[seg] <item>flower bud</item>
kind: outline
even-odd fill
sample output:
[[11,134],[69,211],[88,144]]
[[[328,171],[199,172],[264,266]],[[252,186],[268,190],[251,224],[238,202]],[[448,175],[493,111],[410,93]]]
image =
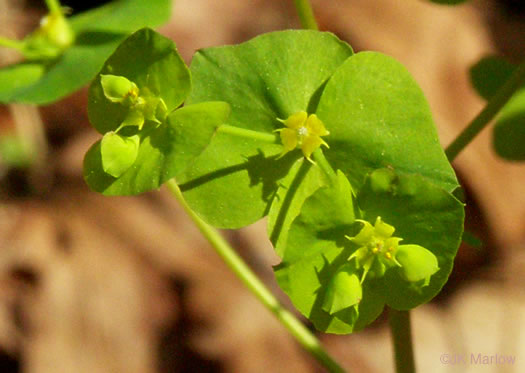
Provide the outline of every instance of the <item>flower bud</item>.
[[399,269],[402,275],[407,281],[414,282],[422,282],[422,286],[427,286],[430,280],[430,277],[439,270],[438,262],[436,257],[432,252],[421,246],[412,244],[410,245],[399,245],[396,252],[396,260],[402,265]]
[[345,265],[340,268],[330,281],[327,287],[322,307],[322,309],[330,314],[333,314],[347,308],[358,305],[362,298],[362,289],[360,281],[358,277],[355,273],[354,267],[350,265]]

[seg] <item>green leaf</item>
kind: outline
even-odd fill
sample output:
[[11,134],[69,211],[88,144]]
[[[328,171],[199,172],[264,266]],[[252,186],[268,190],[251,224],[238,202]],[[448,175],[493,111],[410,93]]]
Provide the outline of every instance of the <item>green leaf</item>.
[[101,141],[101,145],[100,149],[101,153],[101,161],[104,172],[116,178],[120,176],[133,165],[137,157],[139,146],[140,138],[137,134],[129,137],[121,136],[113,132],[106,133]]
[[[233,109],[228,125],[269,133],[284,126],[277,119],[285,119],[299,111],[314,111],[325,82],[342,62],[352,54],[351,48],[331,34],[312,31],[284,31],[262,35],[240,45],[205,49],[198,52],[194,57],[191,65],[194,87],[187,102],[192,103],[213,100],[229,102]],[[279,159],[275,159],[282,149],[281,144],[270,144],[252,139],[235,137],[220,133],[190,170],[180,178],[181,188],[189,205],[211,224],[222,228],[238,228],[254,222],[267,214],[280,181],[287,173],[292,164],[301,156],[299,151],[294,151]]]
[[413,308],[432,299],[441,289],[446,282],[453,266],[453,262],[462,238],[464,214],[463,204],[447,191],[433,184],[419,175],[409,175],[398,173],[388,169],[381,169],[373,172],[367,179],[364,186],[358,195],[358,202],[360,207],[364,212],[364,218],[368,221],[374,221],[378,216],[396,228],[395,235],[404,239],[399,245],[421,245],[437,257],[439,269],[430,279],[430,285],[420,288],[407,286],[407,282],[399,271],[393,270],[386,271],[384,278],[377,280],[374,288],[381,294],[388,305],[401,310]]
[[449,191],[454,190],[458,185],[455,175],[439,143],[437,133],[428,104],[421,90],[409,73],[401,64],[392,58],[376,52],[363,52],[354,55],[338,68],[324,89],[316,112],[331,134],[325,138],[330,146],[324,153],[333,168],[342,170],[356,189],[360,189],[366,175],[376,168],[391,167],[401,172],[416,173],[423,175],[433,182]]
[[487,100],[489,100],[506,81],[512,74],[516,66],[501,57],[495,56],[489,56],[483,58],[470,68],[469,72],[471,83],[480,96]]
[[0,69],[0,102],[8,102],[12,94],[22,88],[33,84],[39,80],[45,72],[45,67],[39,63],[20,63],[18,64],[10,65]]
[[12,81],[7,85],[0,85],[0,103],[16,102],[29,103],[41,105],[53,102],[79,89],[90,81],[101,68],[104,62],[130,32],[147,25],[156,26],[166,21],[171,13],[171,0],[153,0],[145,2],[141,0],[121,0],[67,19],[76,34],[75,43],[56,59],[28,64],[24,62],[8,66],[0,70],[0,81]]
[[320,188],[304,202],[301,212],[291,225],[282,262],[275,269],[279,285],[288,295],[297,309],[312,321],[316,328],[322,331],[340,334],[358,331],[376,319],[381,312],[385,303],[397,309],[409,309],[428,301],[437,294],[448,278],[461,237],[463,220],[463,205],[448,192],[419,175],[398,174],[388,169],[379,169],[368,176],[356,200],[366,221],[374,222],[378,216],[396,228],[395,235],[404,239],[401,243],[424,246],[437,257],[440,270],[430,278],[429,286],[419,288],[404,279],[397,267],[387,269],[383,278],[364,279],[362,300],[359,304],[357,314],[351,307],[332,314],[324,311],[325,297],[330,295],[329,286],[336,273],[349,263],[348,259],[358,247],[344,236],[356,236],[363,224],[354,224],[358,209],[353,199],[351,187],[340,171],[338,175],[338,184]]
[[[363,284],[362,295],[358,313],[351,307],[332,314],[323,309],[327,297],[333,296],[329,289],[334,277],[348,262],[348,258],[352,252],[349,241],[345,239],[345,235],[358,232],[355,228],[356,207],[354,205],[352,188],[344,175],[338,171],[337,182],[320,188],[305,201],[299,214],[290,227],[286,249],[282,256],[283,260],[275,269],[277,281],[282,289],[291,299],[295,307],[312,322],[318,330],[332,333],[343,334],[359,330],[377,318],[384,306],[384,302],[366,282]],[[337,304],[345,299],[331,300]]]
[[504,106],[499,115],[493,133],[493,142],[494,148],[498,155],[507,160],[514,161],[525,161],[525,88],[514,94],[507,104]]
[[[32,79],[27,81],[28,84],[20,84],[12,90],[0,88],[0,103],[14,102],[29,103],[41,105],[53,102],[71,93],[85,85],[93,78],[107,58],[115,49],[126,35],[100,32],[98,33],[85,33],[78,35],[74,46],[68,49],[57,59],[49,62],[33,63],[35,71],[38,65],[41,71],[39,76],[35,75]],[[18,70],[17,65],[6,66],[7,74]]]
[[216,130],[226,119],[229,113],[229,105],[222,102],[208,102],[184,107],[173,112],[169,115],[166,122],[158,126],[151,125],[138,133],[140,137],[140,144],[135,162],[123,173],[118,177],[113,177],[104,171],[100,141],[93,145],[86,154],[84,161],[84,178],[91,189],[106,195],[132,195],[158,188],[166,181],[176,176],[186,168],[207,146]]
[[156,27],[168,21],[171,15],[171,8],[172,0],[118,0],[86,12],[80,13],[68,19],[74,31],[83,32],[87,30],[92,31],[98,31],[118,33],[129,33],[144,27]]
[[141,92],[148,91],[153,95],[163,99],[169,112],[175,109],[184,101],[190,90],[191,84],[189,72],[172,41],[147,28],[138,31],[127,38],[117,49],[105,63],[102,69],[90,86],[88,108],[89,119],[94,127],[101,133],[114,130],[123,122],[129,111],[128,107],[119,103],[112,102],[105,97],[101,82],[101,76],[108,74],[124,77],[136,84]]

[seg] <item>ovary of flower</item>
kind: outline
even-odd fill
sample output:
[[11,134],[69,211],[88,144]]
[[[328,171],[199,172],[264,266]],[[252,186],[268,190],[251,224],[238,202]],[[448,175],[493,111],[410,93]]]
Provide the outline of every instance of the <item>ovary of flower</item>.
[[329,147],[328,145],[321,137],[329,134],[321,120],[314,114],[309,115],[303,111],[290,115],[286,120],[277,119],[287,127],[276,130],[280,135],[283,146],[283,152],[281,153],[281,157],[298,147],[301,148],[303,154],[312,164],[311,154],[322,145]]

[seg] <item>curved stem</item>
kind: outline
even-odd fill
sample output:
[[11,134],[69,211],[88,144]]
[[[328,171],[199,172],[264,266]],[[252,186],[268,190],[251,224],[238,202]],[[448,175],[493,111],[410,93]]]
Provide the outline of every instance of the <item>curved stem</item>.
[[336,177],[336,173],[331,166],[328,161],[325,157],[323,152],[321,148],[320,148],[313,152],[314,159],[317,165],[318,165],[328,178],[330,180],[334,180]]
[[483,130],[509,100],[512,96],[525,82],[525,62],[522,62],[516,69],[511,76],[489,101],[484,108],[470,123],[456,139],[446,148],[445,152],[449,161],[452,162],[456,157],[473,139],[477,135]]
[[255,131],[238,127],[227,125],[222,125],[217,128],[217,133],[223,133],[235,136],[272,143],[276,143],[279,141],[279,137],[277,135],[263,132]]
[[308,0],[294,0],[295,6],[303,28],[305,29],[318,30],[318,26],[314,16],[312,8]]
[[175,180],[173,179],[166,183],[168,188],[184,209],[188,215],[225,263],[266,308],[275,315],[280,322],[311,355],[330,372],[345,372],[328,354],[323,348],[317,339],[303,324],[281,305],[278,301],[220,234],[217,230],[210,226],[199,217],[189,206],[186,202]]
[[399,311],[389,308],[389,321],[394,348],[394,355],[396,366],[396,373],[415,373],[415,365],[412,341],[410,317],[409,311]]

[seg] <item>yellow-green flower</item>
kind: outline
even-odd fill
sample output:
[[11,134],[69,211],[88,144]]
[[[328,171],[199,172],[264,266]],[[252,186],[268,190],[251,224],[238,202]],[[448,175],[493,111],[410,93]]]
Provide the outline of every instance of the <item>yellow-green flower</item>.
[[347,259],[350,261],[355,259],[356,267],[363,270],[361,278],[361,284],[369,273],[372,277],[379,277],[383,276],[386,270],[392,267],[397,267],[402,277],[413,284],[416,289],[429,285],[430,277],[439,270],[438,261],[435,255],[427,249],[421,246],[412,244],[408,245],[398,245],[402,238],[396,237],[392,237],[396,228],[382,221],[381,217],[378,216],[373,227],[368,221],[355,219],[364,225],[359,233],[354,237],[345,237],[360,247]]
[[357,219],[355,220],[363,224],[363,226],[359,233],[354,237],[345,237],[360,247],[349,257],[349,260],[355,259],[358,268],[363,268],[362,283],[368,273],[375,277],[382,277],[387,268],[400,265],[395,258],[395,254],[397,250],[399,243],[402,239],[398,237],[392,237],[395,230],[394,227],[382,221],[381,217],[377,217],[374,226],[366,221]]
[[310,157],[313,152],[322,145],[329,146],[321,137],[329,134],[321,120],[314,114],[309,115],[303,111],[290,115],[286,120],[277,119],[286,126],[286,128],[278,129],[284,149],[281,155],[282,156],[298,147],[302,150],[304,156],[311,162],[313,162]]

